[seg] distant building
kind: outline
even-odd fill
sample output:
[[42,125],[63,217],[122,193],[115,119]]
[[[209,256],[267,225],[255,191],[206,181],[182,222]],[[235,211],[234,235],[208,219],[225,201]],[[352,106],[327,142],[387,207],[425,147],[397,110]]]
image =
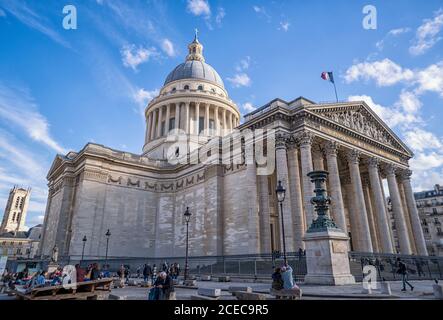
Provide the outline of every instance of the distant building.
[[16,232],[20,232],[25,230],[25,223],[31,190],[30,188],[26,189],[15,186],[10,190],[9,196],[4,213],[2,223],[0,229],[0,233],[10,232],[12,231]]
[[31,228],[27,231],[12,231],[0,233],[0,255],[4,256],[8,256],[8,258],[16,259],[23,258],[34,258],[37,253],[39,244],[41,237],[42,227],[42,223]]
[[443,256],[443,234],[442,230],[443,216],[443,186],[436,184],[433,190],[425,191],[414,193],[424,234],[429,254],[434,255]]

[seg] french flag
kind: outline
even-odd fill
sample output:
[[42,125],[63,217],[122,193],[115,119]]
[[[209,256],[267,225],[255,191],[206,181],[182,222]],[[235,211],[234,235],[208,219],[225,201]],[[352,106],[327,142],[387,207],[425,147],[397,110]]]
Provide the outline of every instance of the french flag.
[[331,82],[334,83],[333,72],[322,72],[321,77],[323,79]]

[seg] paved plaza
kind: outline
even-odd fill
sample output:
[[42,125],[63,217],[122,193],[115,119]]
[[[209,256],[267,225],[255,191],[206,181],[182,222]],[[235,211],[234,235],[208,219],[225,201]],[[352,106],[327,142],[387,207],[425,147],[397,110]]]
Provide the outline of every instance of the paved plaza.
[[[374,299],[411,299],[415,300],[430,299],[434,299],[432,286],[435,282],[423,280],[421,281],[410,281],[414,287],[414,291],[401,292],[402,286],[401,281],[389,281],[393,295],[389,296],[381,293],[379,288],[372,291],[372,294],[362,294],[363,287],[361,283],[353,285],[339,286],[328,286],[300,285],[303,292],[302,300],[315,300],[319,299],[323,300]],[[196,288],[185,288],[180,286],[175,288],[177,300],[190,300],[192,295],[197,295],[197,288],[218,288],[222,290],[221,296],[220,300],[237,300],[228,291],[229,286],[250,286],[254,292],[266,294],[266,299],[275,299],[269,293],[270,283],[231,282],[198,281]],[[147,288],[143,288],[131,286],[126,286],[125,288],[113,289],[112,294],[122,299],[133,300],[147,300]]]

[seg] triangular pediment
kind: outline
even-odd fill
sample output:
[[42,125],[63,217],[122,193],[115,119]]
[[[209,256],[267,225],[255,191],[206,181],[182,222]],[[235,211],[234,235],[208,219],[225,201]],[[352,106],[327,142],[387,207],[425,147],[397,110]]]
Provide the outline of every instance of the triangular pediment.
[[56,155],[55,159],[54,159],[50,168],[48,172],[47,177],[50,177],[53,172],[62,165],[64,161],[64,157],[61,155]]
[[307,108],[308,110],[325,118],[339,125],[352,130],[366,137],[393,148],[412,157],[413,153],[368,105],[363,101],[351,102],[346,104],[322,105],[317,105]]

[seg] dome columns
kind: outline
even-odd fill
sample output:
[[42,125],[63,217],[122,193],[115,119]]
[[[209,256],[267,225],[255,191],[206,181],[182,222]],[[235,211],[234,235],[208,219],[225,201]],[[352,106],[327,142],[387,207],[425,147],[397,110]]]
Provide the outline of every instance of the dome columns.
[[239,124],[239,115],[220,105],[211,103],[197,101],[193,102],[175,102],[164,104],[150,108],[147,113],[146,118],[147,129],[145,142],[148,143],[152,141],[165,136],[171,131],[179,129],[183,130],[187,134],[197,135],[203,132],[209,136],[220,136],[230,132]]

